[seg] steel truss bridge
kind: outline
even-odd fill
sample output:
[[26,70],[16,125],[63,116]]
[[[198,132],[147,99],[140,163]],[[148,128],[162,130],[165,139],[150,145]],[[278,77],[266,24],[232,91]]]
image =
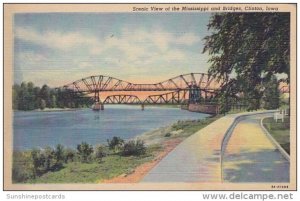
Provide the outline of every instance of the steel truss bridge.
[[[112,77],[101,75],[86,77],[63,86],[63,90],[69,91],[70,93],[79,94],[82,96],[91,96],[95,102],[99,102],[105,104],[182,104],[206,102],[212,102],[214,98],[217,94],[222,84],[222,83],[209,74],[201,73],[190,73],[177,76],[164,81],[152,84],[139,84],[133,83]],[[137,92],[139,91],[146,91],[150,94],[153,92],[163,92],[160,94],[150,95],[142,100],[137,95],[127,94],[108,95],[104,100],[100,101],[100,92]]]

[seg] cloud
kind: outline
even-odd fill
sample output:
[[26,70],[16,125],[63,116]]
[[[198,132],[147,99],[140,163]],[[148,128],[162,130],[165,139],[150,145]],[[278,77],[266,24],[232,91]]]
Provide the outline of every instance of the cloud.
[[[15,27],[15,37],[24,41],[52,49],[52,51],[39,51],[35,49],[22,49],[16,53],[16,58],[20,70],[24,70],[23,74],[25,80],[30,80],[40,82],[54,83],[53,85],[61,84],[67,81],[73,81],[92,74],[103,74],[117,77],[123,79],[133,78],[140,79],[142,75],[146,79],[154,76],[160,79],[168,78],[170,76],[175,76],[184,72],[188,73],[193,69],[197,69],[199,65],[203,66],[207,65],[201,61],[200,51],[196,53],[195,49],[201,47],[200,41],[200,37],[191,32],[185,33],[181,35],[175,32],[171,32],[161,29],[150,29],[150,31],[139,28],[133,30],[123,29],[119,32],[101,38],[92,33],[74,32],[49,31],[45,32],[39,32],[31,28],[25,27]],[[58,75],[65,75],[65,72],[71,72],[72,76],[68,76],[66,81],[57,80]],[[45,71],[50,71],[46,76]],[[36,79],[39,74],[39,80]]]
[[38,53],[30,52],[23,52],[18,55],[20,60],[23,61],[24,61],[32,63],[42,62],[47,60],[47,58],[43,55]]
[[200,38],[196,35],[193,33],[185,33],[185,34],[177,38],[175,42],[177,44],[186,45],[190,45],[188,46],[198,43],[200,40]]
[[[29,28],[26,28],[20,27],[15,29],[15,37],[24,41],[30,42],[34,44],[45,46],[49,48],[52,48],[66,51],[76,47],[83,46],[91,46],[95,48],[100,46],[100,44],[96,37],[84,35],[84,34],[77,32],[62,33],[62,32],[49,31],[44,33],[40,33],[36,31]],[[99,49],[96,51],[100,52]],[[95,51],[94,49],[91,50]]]

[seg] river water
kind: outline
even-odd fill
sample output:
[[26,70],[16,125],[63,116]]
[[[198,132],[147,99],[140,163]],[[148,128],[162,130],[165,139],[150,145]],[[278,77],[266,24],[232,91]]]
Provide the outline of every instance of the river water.
[[73,111],[41,112],[34,111],[28,112],[14,112],[13,123],[13,133],[14,131],[13,142],[14,150],[23,150],[48,146],[54,146],[60,143],[66,147],[74,148],[83,141],[95,145],[95,144],[106,143],[106,139],[110,139],[114,136],[118,136],[124,139],[129,139],[148,131],[174,123],[180,120],[187,120],[202,119],[210,115],[199,113],[195,113],[177,108],[155,107],[146,107],[143,112],[140,106],[112,105],[105,105],[105,110],[96,112],[89,109],[85,109]]

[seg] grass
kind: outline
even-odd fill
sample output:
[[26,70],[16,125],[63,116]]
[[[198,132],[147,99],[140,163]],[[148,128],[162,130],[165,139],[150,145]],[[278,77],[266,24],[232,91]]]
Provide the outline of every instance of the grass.
[[123,174],[128,174],[132,173],[137,166],[146,162],[153,160],[155,152],[159,151],[162,148],[158,145],[153,145],[148,147],[146,154],[139,156],[130,156],[126,157],[115,154],[104,157],[101,163],[94,162],[90,163],[71,162],[71,163],[64,164],[64,168],[58,171],[54,172],[49,172],[41,176],[31,180],[27,181],[27,183],[97,183],[103,180],[110,179]]
[[280,119],[276,122],[271,116],[270,118],[266,118],[263,120],[263,124],[264,126],[274,138],[282,147],[289,155],[290,153],[290,121],[289,117],[284,118],[284,122],[283,123]]
[[[172,125],[172,131],[183,130],[181,135],[178,135],[178,137],[186,137],[191,135],[215,121],[221,117],[221,115],[216,115],[218,116],[213,116],[205,119],[199,120],[198,120],[178,121],[176,124]],[[171,137],[172,135],[171,136],[168,132],[166,135],[168,135],[165,137]]]

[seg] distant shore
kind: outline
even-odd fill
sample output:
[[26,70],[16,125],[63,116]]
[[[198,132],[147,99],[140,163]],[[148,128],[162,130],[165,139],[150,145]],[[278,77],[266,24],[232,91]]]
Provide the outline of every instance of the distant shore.
[[43,109],[37,109],[31,111],[44,112],[51,112],[66,111],[75,111],[80,109],[82,108],[44,108],[46,109],[41,110]]

